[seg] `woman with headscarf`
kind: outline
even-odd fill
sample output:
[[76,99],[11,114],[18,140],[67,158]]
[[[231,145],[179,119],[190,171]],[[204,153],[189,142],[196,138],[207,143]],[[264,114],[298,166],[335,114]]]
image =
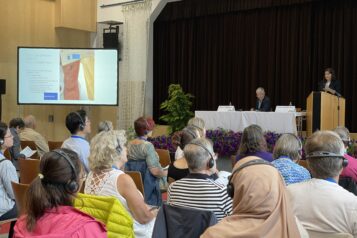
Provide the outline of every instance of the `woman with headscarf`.
[[285,237],[283,238],[308,237],[306,232],[302,227],[300,232],[296,220],[286,196],[285,187],[283,180],[279,173],[273,166],[259,158],[254,156],[249,156],[237,162],[233,170],[232,176],[230,180],[231,194],[233,197],[233,208],[232,215],[225,218],[218,224],[207,229],[201,238],[226,238],[235,237],[256,238],[261,237],[270,238]]

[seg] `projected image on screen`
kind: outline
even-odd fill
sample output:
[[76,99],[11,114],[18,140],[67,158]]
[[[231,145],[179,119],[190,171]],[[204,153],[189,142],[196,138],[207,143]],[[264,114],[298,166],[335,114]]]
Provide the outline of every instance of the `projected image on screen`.
[[18,104],[69,104],[92,105],[118,105],[118,54],[117,50],[109,49],[78,49],[19,47],[18,50]]
[[93,51],[87,51],[61,50],[60,56],[61,58],[61,68],[60,87],[61,99],[66,100],[94,100],[94,63],[95,59],[94,56]]

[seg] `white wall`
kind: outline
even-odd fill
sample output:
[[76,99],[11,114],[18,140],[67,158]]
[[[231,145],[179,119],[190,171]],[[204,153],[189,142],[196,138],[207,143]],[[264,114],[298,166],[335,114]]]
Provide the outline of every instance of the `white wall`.
[[[113,4],[124,0],[98,0],[97,19],[98,23],[109,21],[115,21],[122,22],[119,40],[123,46],[121,53],[122,58],[119,68],[119,78],[126,90],[120,90],[119,101],[119,115],[118,122],[119,128],[127,129],[137,117],[144,115],[152,115],[153,111],[153,25],[155,20],[168,2],[178,1],[176,0],[146,0],[121,6],[115,6],[102,8],[101,5]],[[102,37],[102,28],[99,26],[97,37]],[[144,91],[140,90],[142,87],[140,83],[144,86]]]

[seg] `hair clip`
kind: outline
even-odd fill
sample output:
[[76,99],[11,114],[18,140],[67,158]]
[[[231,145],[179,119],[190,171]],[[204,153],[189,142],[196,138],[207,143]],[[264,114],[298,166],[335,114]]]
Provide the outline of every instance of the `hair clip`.
[[44,175],[40,173],[38,175],[41,180],[44,178]]

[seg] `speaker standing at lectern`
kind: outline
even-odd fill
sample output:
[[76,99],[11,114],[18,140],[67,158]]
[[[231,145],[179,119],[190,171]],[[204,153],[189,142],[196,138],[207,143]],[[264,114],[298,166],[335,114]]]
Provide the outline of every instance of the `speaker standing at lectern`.
[[340,96],[341,96],[341,84],[339,80],[336,80],[335,72],[334,69],[330,68],[326,68],[324,72],[324,78],[323,80],[319,82],[318,89],[319,91],[323,91],[328,92],[335,95]]

